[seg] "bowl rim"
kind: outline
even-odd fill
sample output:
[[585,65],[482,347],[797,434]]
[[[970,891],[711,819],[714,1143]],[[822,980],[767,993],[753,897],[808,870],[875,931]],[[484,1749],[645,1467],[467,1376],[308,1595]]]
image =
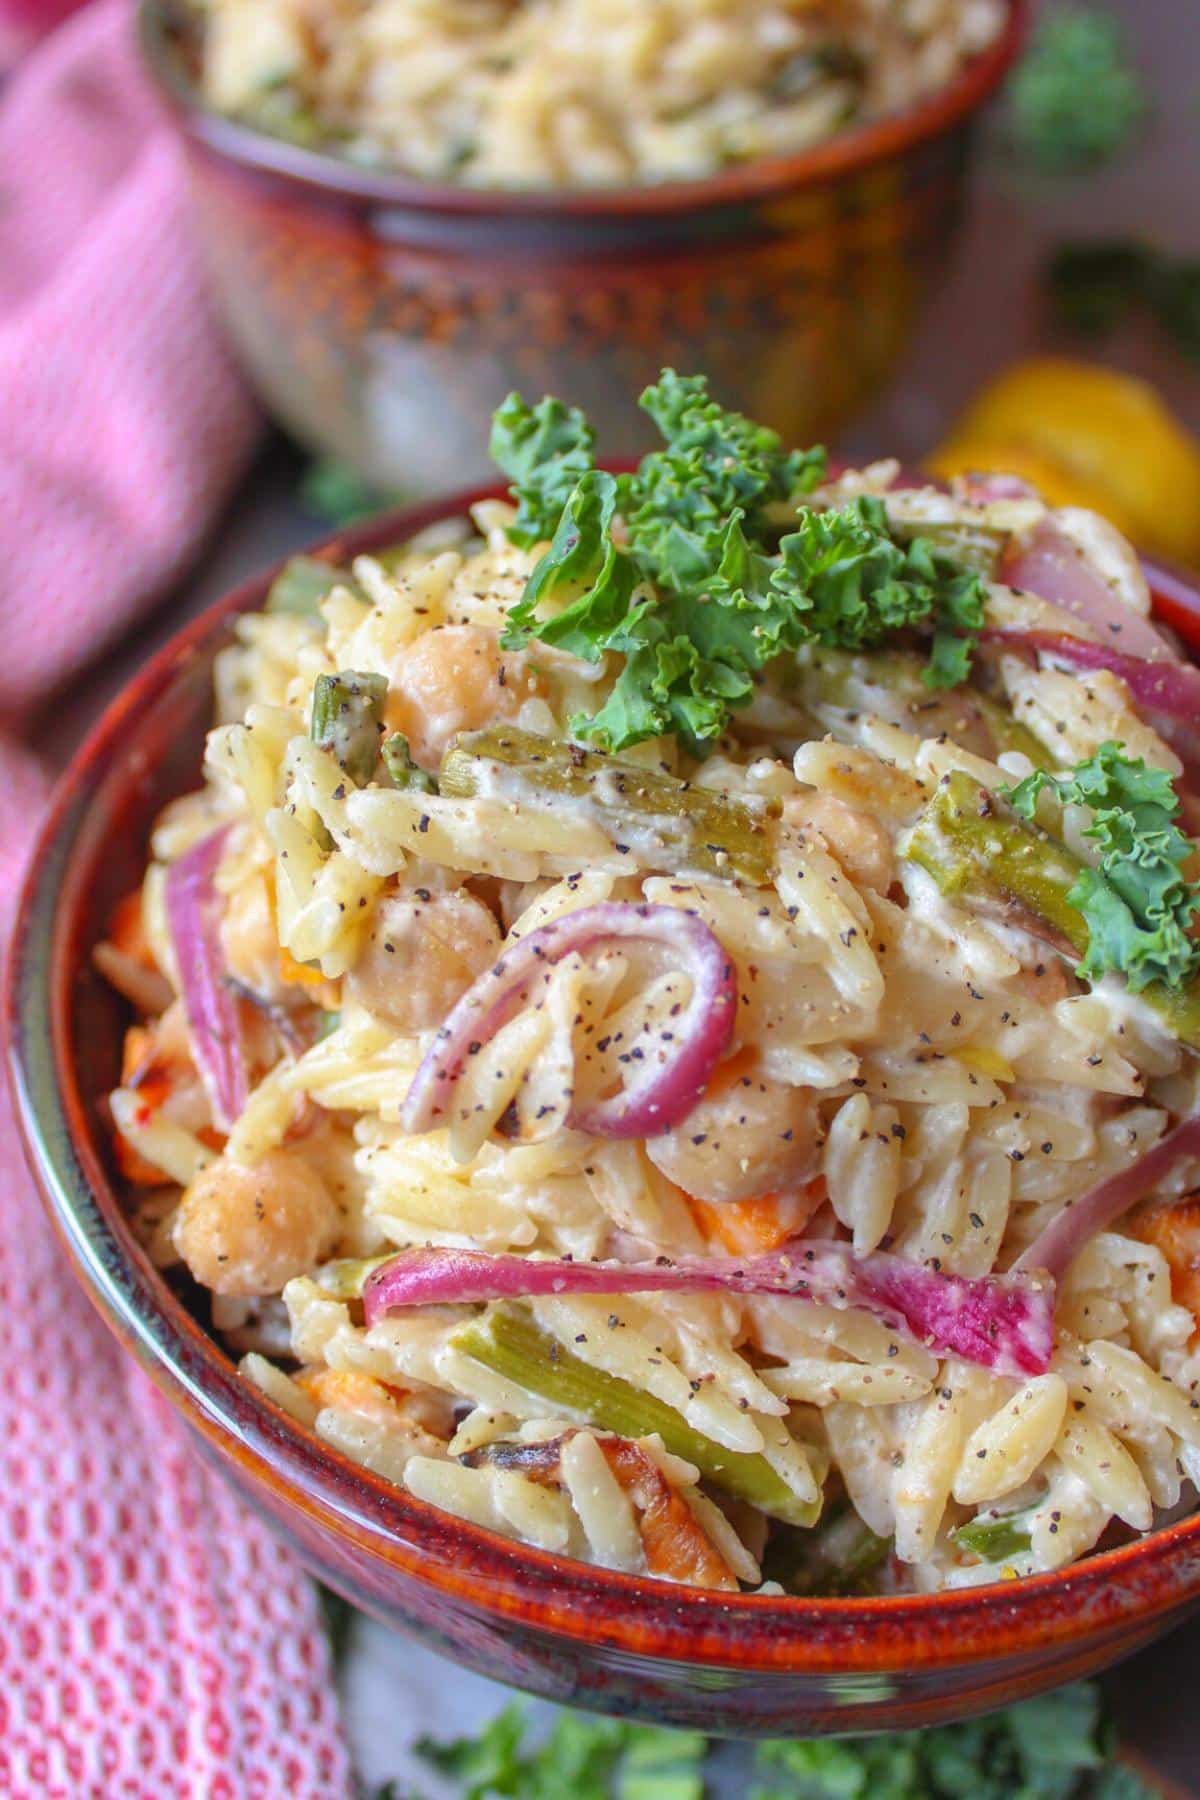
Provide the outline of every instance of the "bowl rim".
[[[1200,1511],[1058,1571],[931,1593],[846,1598],[723,1594],[606,1570],[517,1543],[421,1501],[325,1445],[239,1374],[233,1360],[202,1330],[132,1238],[117,1191],[93,1145],[94,1097],[80,1091],[73,1060],[72,997],[82,894],[64,914],[62,894],[86,829],[89,795],[119,756],[123,733],[241,613],[259,608],[285,557],[209,605],[169,638],[104,709],[58,780],[24,878],[7,971],[6,1002],[9,1072],[26,1157],[50,1219],[89,1298],[114,1333],[206,1441],[243,1464],[255,1484],[275,1489],[280,1519],[293,1511],[344,1538],[348,1528],[402,1581],[405,1575],[467,1608],[642,1657],[780,1675],[946,1668],[1028,1652],[1178,1610],[1200,1593]],[[388,514],[315,543],[306,553],[336,562],[410,536],[504,490],[493,484]],[[1163,616],[1200,643],[1200,583],[1149,562],[1145,566]],[[122,792],[144,778],[144,765],[131,756],[122,763]]]
[[159,92],[187,135],[222,159],[332,201],[445,214],[551,220],[654,217],[763,201],[844,178],[903,154],[959,125],[991,97],[1025,44],[1031,0],[1004,0],[1006,15],[997,39],[963,66],[951,81],[912,107],[869,122],[791,155],[761,157],[705,177],[651,184],[571,189],[476,188],[420,178],[400,171],[373,170],[326,151],[307,149],[266,133],[206,106],[169,51],[167,0],[138,0],[136,27],[142,58]]

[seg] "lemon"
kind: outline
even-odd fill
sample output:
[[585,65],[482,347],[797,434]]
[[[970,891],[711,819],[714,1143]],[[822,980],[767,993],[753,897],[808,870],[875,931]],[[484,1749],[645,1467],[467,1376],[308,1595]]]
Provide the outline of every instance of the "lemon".
[[946,442],[924,460],[927,467],[941,477],[970,470],[1022,475],[1053,505],[1081,505],[1101,513],[1142,548],[1182,562],[1200,562],[1200,446],[1148,383],[1107,368],[1062,358],[1038,358],[1018,364],[990,384],[969,407]]

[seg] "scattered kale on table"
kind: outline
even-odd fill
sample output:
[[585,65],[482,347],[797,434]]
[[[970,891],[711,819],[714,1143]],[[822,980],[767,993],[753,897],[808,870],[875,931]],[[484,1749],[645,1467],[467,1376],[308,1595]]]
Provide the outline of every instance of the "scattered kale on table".
[[[753,1776],[746,1800],[966,1800],[1153,1800],[1153,1791],[1132,1768],[1114,1761],[1114,1739],[1096,1685],[1082,1682],[976,1720],[927,1730],[856,1738],[768,1741],[753,1751]],[[443,1743],[422,1739],[417,1751],[436,1773],[454,1783],[456,1800],[703,1800],[717,1800],[712,1761],[718,1745],[705,1737],[560,1711],[547,1736],[532,1739],[524,1706],[514,1702],[474,1737]],[[391,1782],[373,1791],[368,1800],[420,1800],[419,1795]]]

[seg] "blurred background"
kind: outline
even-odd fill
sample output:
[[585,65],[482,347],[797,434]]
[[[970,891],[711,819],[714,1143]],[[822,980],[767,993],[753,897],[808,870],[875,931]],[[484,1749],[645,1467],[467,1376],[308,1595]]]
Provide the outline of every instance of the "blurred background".
[[[773,198],[769,226],[784,242],[785,275],[768,275],[746,321],[717,312],[697,325],[681,302],[638,342],[624,313],[546,318],[546,295],[611,275],[612,257],[594,233],[634,234],[647,281],[679,296],[680,263],[652,266],[685,224],[677,218],[501,220],[538,248],[532,275],[495,253],[495,218],[449,217],[328,192],[328,170],[298,182],[285,144],[282,171],[256,166],[263,139],[222,133],[181,94],[180,68],[152,35],[150,53],[191,149],[193,239],[204,247],[208,281],[243,366],[276,411],[250,471],[167,607],[107,664],[100,688],[113,687],[180,618],[279,554],[385,504],[486,479],[485,420],[509,384],[592,403],[603,443],[614,453],[633,449],[632,387],[661,359],[710,370],[721,398],[752,403],[777,426],[811,425],[846,459],[892,454],[945,475],[962,466],[1016,468],[1056,500],[1100,506],[1152,555],[1200,564],[1200,223],[1196,203],[1200,129],[1200,50],[1191,0],[1113,0],[1101,7],[1034,0],[1024,26],[1025,51],[995,97],[934,139],[932,173],[914,178],[907,145],[849,206],[868,226],[839,252],[827,192]],[[463,293],[525,280],[539,290],[519,344],[507,322],[475,365],[488,322],[439,319],[433,299],[453,313]],[[701,282],[710,293],[740,263],[700,226]],[[342,308],[332,290],[346,261],[370,290]],[[92,681],[73,724],[104,698]],[[720,216],[746,224],[742,198]],[[302,316],[309,336],[282,344]],[[322,232],[317,263],[307,245],[313,228]]]

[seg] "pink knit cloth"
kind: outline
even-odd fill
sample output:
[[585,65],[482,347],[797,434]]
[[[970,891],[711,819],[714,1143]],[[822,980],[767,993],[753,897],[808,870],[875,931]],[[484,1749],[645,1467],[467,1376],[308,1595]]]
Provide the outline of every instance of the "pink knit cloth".
[[[351,1788],[326,1650],[310,1584],[291,1558],[196,1459],[168,1409],[92,1314],[39,1210],[5,1095],[0,1095],[0,1677],[0,1795],[18,1800],[344,1800]],[[105,0],[62,25],[20,68],[0,100],[0,721],[0,930],[8,943],[15,883],[46,791],[46,777],[20,737],[19,718],[119,634],[192,553],[253,448],[257,420],[205,310],[189,236],[179,151],[142,85],[123,0]]]

